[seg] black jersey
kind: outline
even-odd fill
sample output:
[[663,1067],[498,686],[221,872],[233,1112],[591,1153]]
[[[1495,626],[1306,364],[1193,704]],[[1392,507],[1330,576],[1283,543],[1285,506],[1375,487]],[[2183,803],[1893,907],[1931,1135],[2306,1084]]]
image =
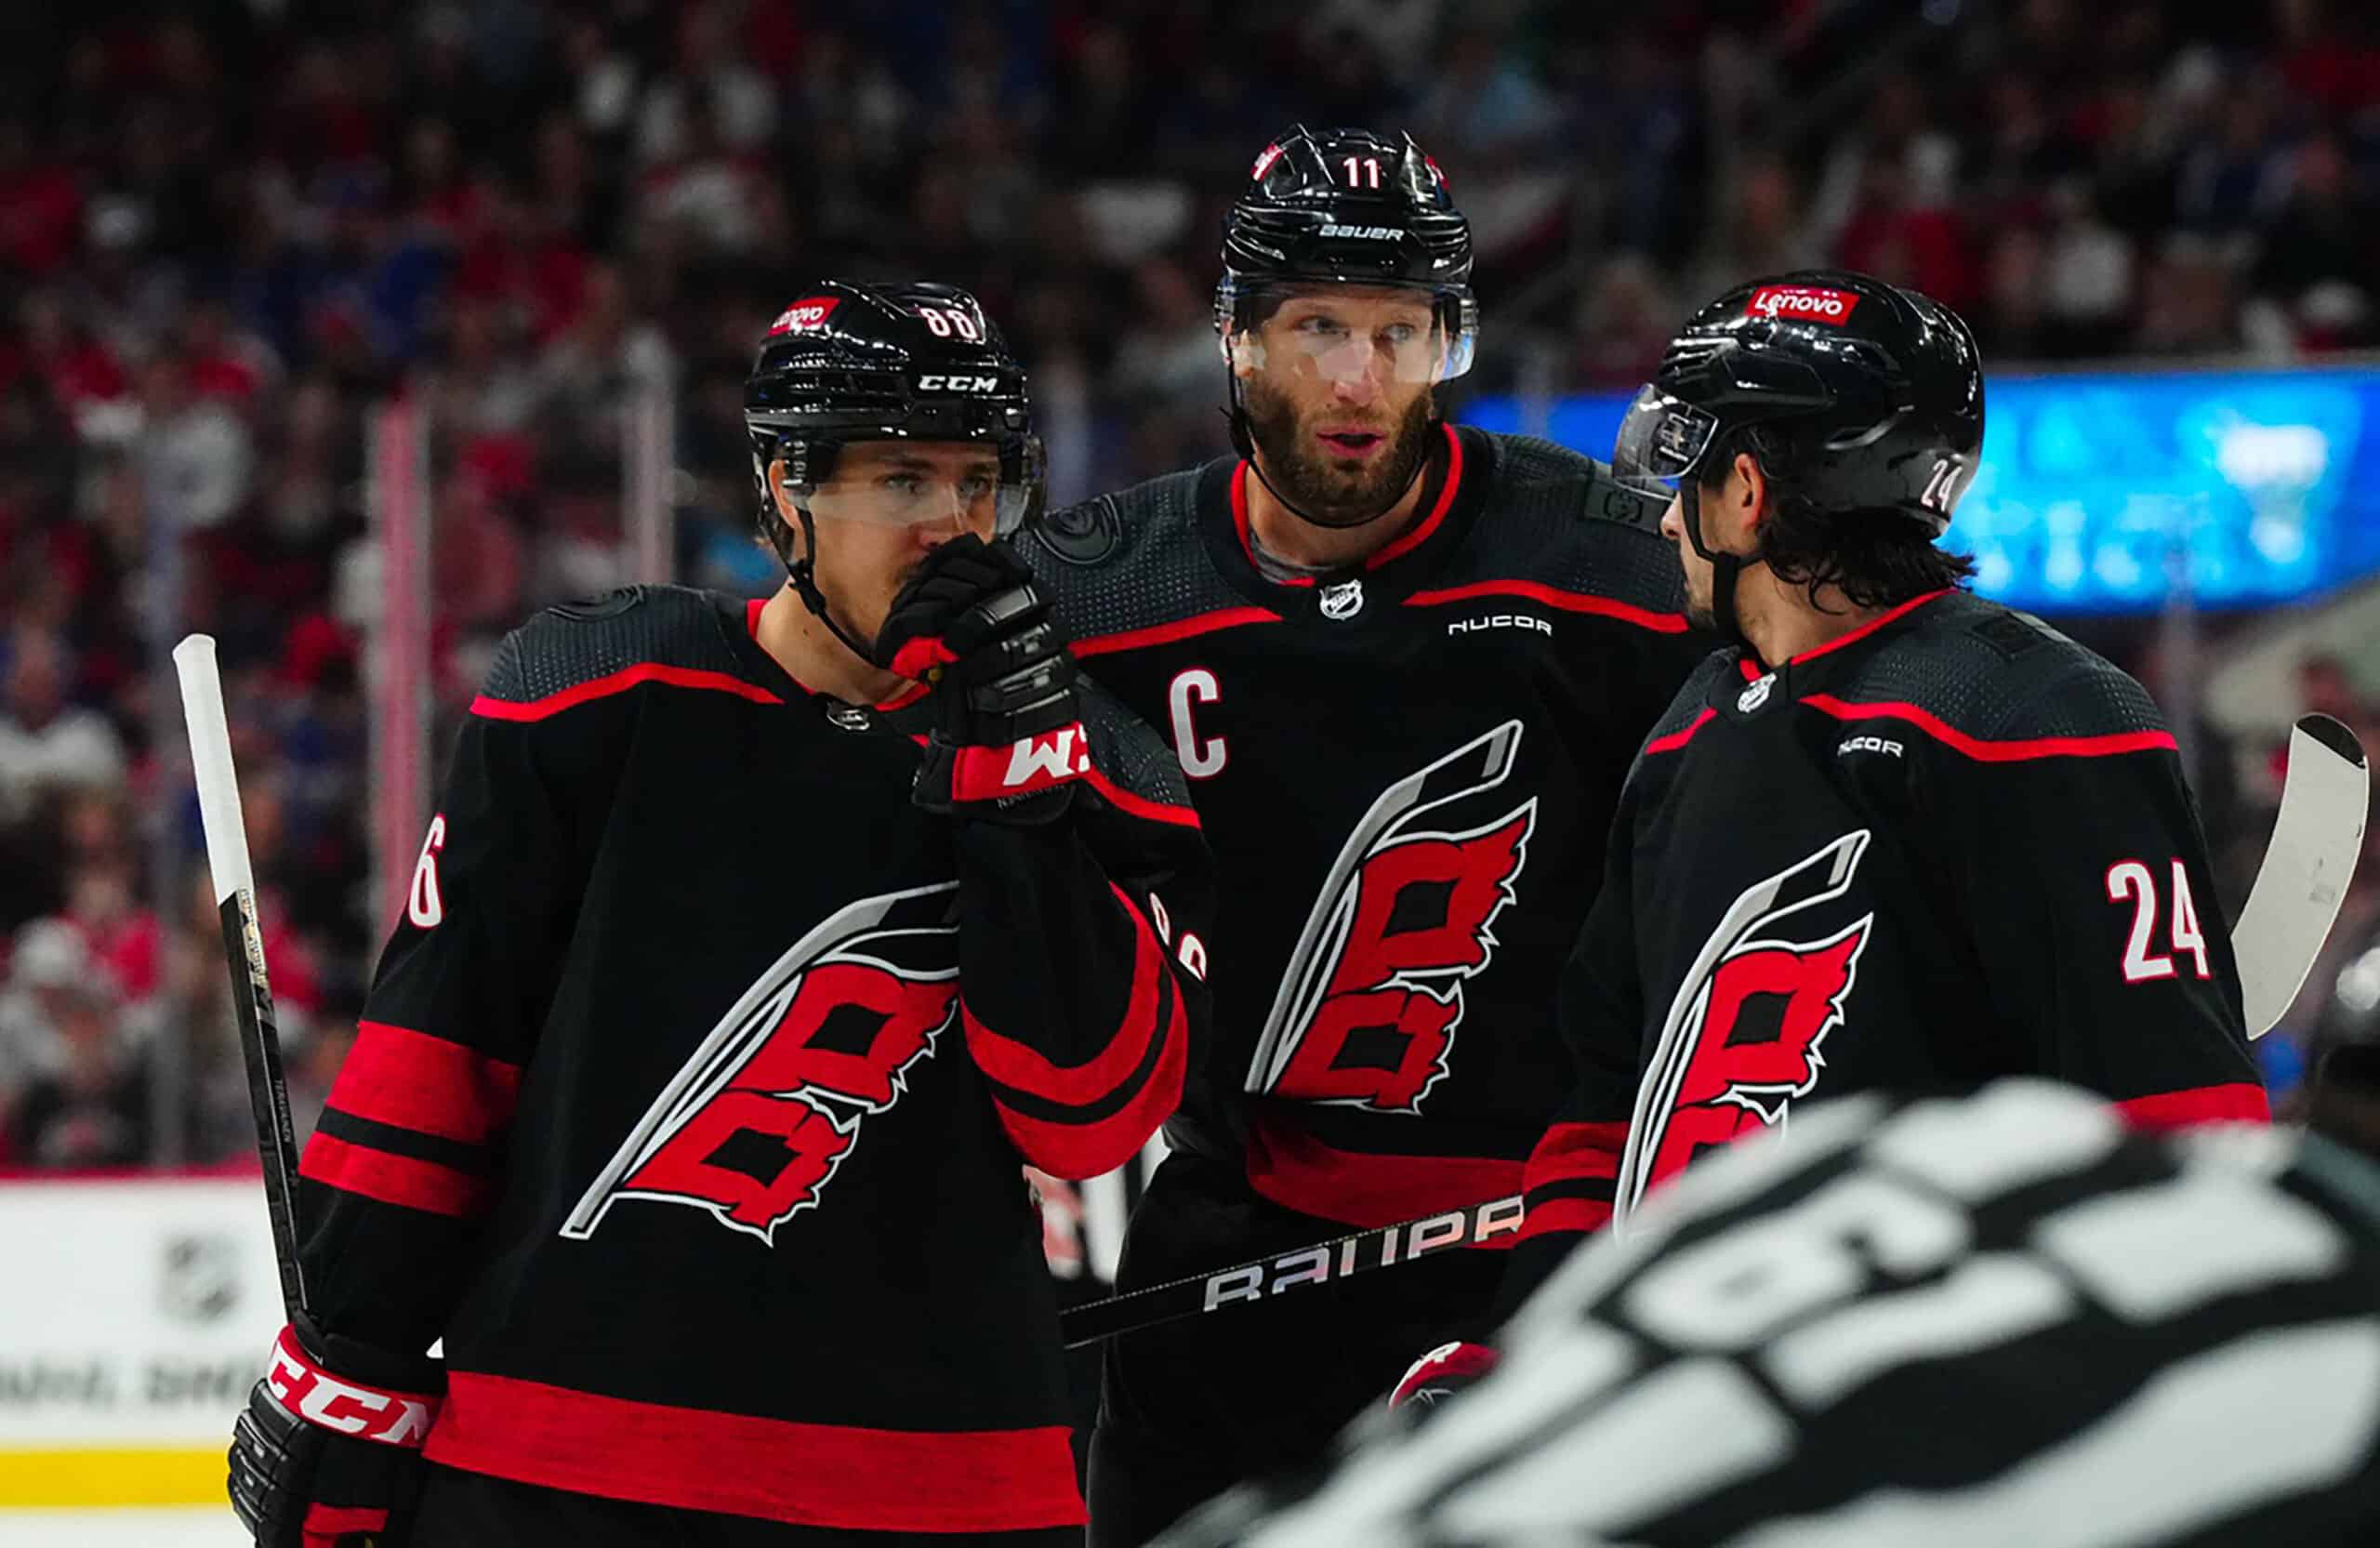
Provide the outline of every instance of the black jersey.
[[1329,1221],[1370,1226],[1519,1192],[1522,1161],[1552,1116],[1567,1074],[1550,1011],[1561,964],[1594,891],[1612,808],[1634,748],[1708,643],[1686,630],[1675,554],[1643,527],[1644,506],[1591,460],[1542,441],[1448,428],[1417,522],[1356,569],[1270,580],[1249,545],[1245,463],[1223,459],[1061,512],[1023,544],[1091,672],[1172,742],[1213,847],[1225,906],[1215,923],[1216,1045],[1171,1136],[1236,1168],[1274,1203]]
[[1566,976],[1562,1016],[1582,1084],[1530,1162],[1528,1236],[1595,1228],[1713,1146],[1787,1117],[1804,1100],[1868,1089],[1972,1088],[2002,1075],[2045,1074],[2090,1088],[2149,1124],[2266,1116],[2266,1099],[2243,1034],[2238,973],[2175,741],[2137,682],[2037,620],[1956,590],[1921,597],[1767,672],[1734,650],[1706,661],[1647,742],[1622,799],[1604,888]]
[[431,1462],[549,1488],[819,1527],[955,1533],[1079,1523],[1053,1296],[1021,1162],[1069,1178],[1106,1171],[1135,1153],[1176,1104],[1201,1025],[1211,883],[1182,779],[1165,748],[1090,684],[1082,698],[1091,769],[1061,819],[1037,827],[927,814],[909,797],[932,701],[858,708],[804,691],[751,638],[760,602],[639,587],[588,607],[554,609],[508,638],[470,716],[360,1032],[302,1160],[302,1262],[316,1319],[331,1333],[404,1352],[443,1338],[450,1390],[425,1448]]
[[2380,1164],[2327,1138],[2236,1124],[2151,1135],[2076,1089],[2019,1078],[1960,1099],[1850,1098],[1797,1116],[1790,1137],[1737,1146],[1577,1253],[1506,1329],[1497,1370],[1413,1428],[1382,1414],[1327,1483],[1245,1492],[1165,1539],[1166,1548],[1359,1543],[1878,1548],[2018,1544],[2343,1548],[2380,1541]]

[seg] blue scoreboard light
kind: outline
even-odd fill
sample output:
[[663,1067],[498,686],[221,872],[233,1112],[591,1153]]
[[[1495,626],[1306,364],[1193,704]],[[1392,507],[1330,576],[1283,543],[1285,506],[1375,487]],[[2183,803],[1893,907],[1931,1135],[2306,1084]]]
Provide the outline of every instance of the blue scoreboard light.
[[[2183,563],[2192,599],[2199,607],[2258,607],[2305,598],[2380,569],[2380,371],[2368,368],[2270,371],[2121,373],[1991,377],[1982,460],[1945,542],[1977,557],[1980,591],[2027,610],[2113,613],[2160,608]],[[1627,397],[1593,395],[1557,400],[1547,417],[1552,439],[1606,458]],[[1520,404],[1509,397],[1473,401],[1461,417],[1488,430],[1519,430]]]

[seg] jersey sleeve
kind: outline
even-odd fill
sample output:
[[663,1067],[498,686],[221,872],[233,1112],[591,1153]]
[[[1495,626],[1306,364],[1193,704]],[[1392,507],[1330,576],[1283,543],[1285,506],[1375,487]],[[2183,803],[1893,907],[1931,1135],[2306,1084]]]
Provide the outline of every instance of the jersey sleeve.
[[518,1092],[555,987],[583,887],[584,867],[569,827],[569,787],[558,770],[585,771],[585,747],[561,748],[562,737],[584,741],[586,710],[571,724],[518,719],[507,684],[518,680],[522,634],[510,636],[465,723],[399,920],[382,955],[354,1041],[300,1160],[300,1257],[314,1320],[330,1333],[415,1355],[436,1337],[458,1290],[473,1238],[496,1195]]
[[1584,1236],[1607,1224],[1614,1214],[1617,1180],[1638,1078],[1638,1054],[1643,1021],[1643,989],[1635,949],[1633,899],[1633,814],[1643,767],[1641,761],[1619,804],[1600,889],[1563,972],[1557,1003],[1559,1032],[1573,1066],[1573,1084],[1548,1130],[1538,1141],[1524,1169],[1525,1216],[1498,1298],[1499,1315],[1513,1311]]
[[1126,1162],[1172,1113],[1205,1039],[1208,1017],[1206,942],[1214,906],[1212,867],[1180,772],[1161,742],[1097,691],[1086,688],[1085,722],[1091,738],[1091,772],[1059,821],[1028,827],[960,816],[954,821],[960,898],[961,1012],[968,1050],[988,1083],[1000,1124],[1025,1162],[1062,1179],[1095,1177]]
[[1946,747],[1925,831],[1949,853],[1944,870],[1956,891],[1982,977],[2003,1022],[2017,1029],[2025,1067],[2104,1094],[2135,1121],[2154,1126],[2269,1116],[2265,1093],[2244,1034],[2238,972],[2200,824],[2174,742],[2143,689],[2107,664],[2095,662],[2035,696],[1996,737],[1968,752]]

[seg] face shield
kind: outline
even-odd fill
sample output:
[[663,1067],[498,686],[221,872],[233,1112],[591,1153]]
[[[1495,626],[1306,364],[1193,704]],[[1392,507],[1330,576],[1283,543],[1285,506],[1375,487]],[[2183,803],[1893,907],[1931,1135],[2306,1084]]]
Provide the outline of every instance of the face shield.
[[847,443],[839,447],[825,478],[794,492],[814,520],[894,528],[927,527],[1000,537],[1014,536],[1036,511],[1044,471],[1038,437],[1013,434],[996,441],[874,440]]
[[1471,368],[1476,334],[1475,311],[1466,297],[1421,287],[1324,284],[1293,289],[1267,312],[1227,280],[1220,298],[1225,358],[1254,372],[1341,384],[1369,378],[1378,383],[1433,384],[1461,377]]
[[1682,480],[1695,471],[1717,434],[1718,421],[1712,414],[1647,385],[1641,390],[1620,424],[1610,461],[1615,479],[1625,486],[1664,500],[1676,494]]

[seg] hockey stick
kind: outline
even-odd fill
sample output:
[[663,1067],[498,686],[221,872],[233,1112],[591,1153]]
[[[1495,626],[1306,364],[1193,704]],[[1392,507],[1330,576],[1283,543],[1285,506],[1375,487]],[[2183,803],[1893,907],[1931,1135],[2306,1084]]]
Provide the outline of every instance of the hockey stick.
[[[2368,774],[2365,752],[2347,726],[2326,715],[2308,714],[2294,725],[2281,804],[2264,860],[2231,937],[2242,981],[2244,1024],[2251,1039],[2265,1036],[2287,1010],[2325,944],[2360,853],[2365,822]],[[1068,1348],[1374,1269],[1519,1228],[1522,1200],[1514,1197],[1360,1233],[1073,1307],[1060,1320]]]
[[2347,726],[2328,715],[2307,714],[2293,727],[2282,799],[2267,853],[2231,936],[2241,982],[2243,1011],[2250,1038],[2261,1038],[2286,1013],[2325,944],[2360,853],[2368,800],[2368,767],[2364,750]]
[[181,688],[207,853],[233,987],[233,999],[284,1303],[294,1320],[307,1313],[306,1292],[298,1254],[295,1201],[298,1160],[261,939],[252,873],[213,638],[192,633],[172,651]]
[[1190,1276],[1078,1306],[1061,1315],[1061,1333],[1068,1348],[1237,1304],[1255,1303],[1303,1285],[1336,1282],[1355,1275],[1452,1250],[1474,1247],[1494,1237],[1519,1230],[1524,1212],[1523,1198],[1515,1195],[1422,1218],[1363,1231],[1200,1275]]

